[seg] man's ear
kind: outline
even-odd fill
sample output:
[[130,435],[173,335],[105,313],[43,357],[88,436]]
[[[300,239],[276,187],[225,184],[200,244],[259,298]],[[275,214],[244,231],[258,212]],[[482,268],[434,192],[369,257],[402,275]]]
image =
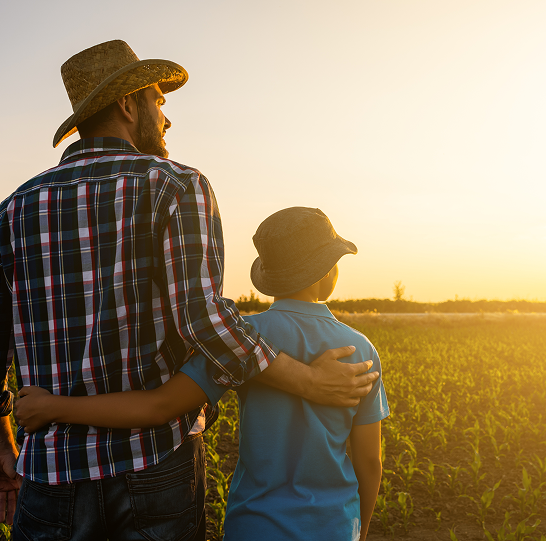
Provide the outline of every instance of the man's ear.
[[118,112],[120,113],[124,120],[132,124],[136,123],[138,119],[138,112],[136,100],[133,95],[127,95],[117,100],[118,108]]

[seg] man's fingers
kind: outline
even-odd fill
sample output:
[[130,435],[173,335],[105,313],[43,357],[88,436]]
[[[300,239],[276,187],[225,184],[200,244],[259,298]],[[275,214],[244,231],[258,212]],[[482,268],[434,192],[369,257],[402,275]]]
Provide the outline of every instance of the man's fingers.
[[347,367],[350,367],[351,372],[352,370],[353,375],[357,376],[365,374],[368,370],[372,368],[373,364],[373,361],[369,360],[368,361],[356,363],[354,364],[347,364]]
[[344,346],[342,347],[329,350],[333,358],[337,359],[346,357],[352,355],[355,351],[356,350],[355,346]]
[[24,396],[26,396],[28,394],[27,387],[23,387],[19,390],[18,395],[18,397],[21,398]]
[[6,511],[6,502],[7,494],[10,494],[5,492],[0,492],[0,522],[4,522],[5,521]]
[[360,398],[365,396],[371,391],[373,383],[369,383],[363,386],[359,386],[356,390],[355,388],[354,395],[359,398],[357,398],[357,403],[361,402],[360,401]]
[[346,357],[354,353],[356,349],[354,346],[345,346],[337,348],[326,350],[323,354],[314,361],[315,362],[319,361],[319,363],[325,361],[334,361],[338,359]]
[[357,380],[357,384],[359,387],[361,386],[370,384],[376,381],[379,377],[379,372],[375,371],[376,372],[370,372],[360,375]]
[[7,509],[6,522],[9,526],[13,524],[13,518],[15,513],[17,500],[17,494],[15,490],[14,490],[7,493]]

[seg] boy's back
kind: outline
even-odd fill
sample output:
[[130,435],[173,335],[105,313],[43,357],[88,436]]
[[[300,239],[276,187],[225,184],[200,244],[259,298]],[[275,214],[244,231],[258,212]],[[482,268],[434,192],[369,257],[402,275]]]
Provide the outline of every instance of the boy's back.
[[[353,424],[371,424],[387,417],[389,412],[383,385],[380,378],[360,406],[352,408],[334,408],[318,405],[252,381],[239,390],[241,408],[239,461],[231,484],[225,526],[225,541],[255,540],[258,535],[261,541],[296,540],[346,540],[359,539],[360,515],[357,480],[344,446]],[[377,352],[365,336],[335,319],[325,305],[283,298],[275,302],[267,312],[245,317],[258,331],[269,339],[283,344],[283,352],[308,364],[325,350],[350,344],[356,346],[356,352],[347,359],[347,363],[373,359],[373,371],[381,371]]]

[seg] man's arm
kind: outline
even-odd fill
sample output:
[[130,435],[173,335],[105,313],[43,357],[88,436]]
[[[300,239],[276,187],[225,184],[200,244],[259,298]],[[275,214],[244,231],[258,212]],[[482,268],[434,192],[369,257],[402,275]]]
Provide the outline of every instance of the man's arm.
[[119,392],[90,396],[78,396],[74,397],[53,395],[41,387],[24,387],[19,393],[19,399],[15,406],[16,418],[27,433],[31,433],[50,423],[62,423],[79,424],[112,428],[140,428],[160,426],[207,403],[207,396],[195,382],[184,374],[178,373],[160,387],[152,390]]
[[310,401],[331,406],[344,406],[349,407],[358,405],[361,398],[370,392],[373,383],[379,376],[379,372],[366,373],[372,366],[372,360],[354,364],[338,362],[338,359],[351,355],[355,350],[352,345],[340,348],[328,350],[309,365],[297,361],[283,353],[279,354],[274,362],[266,370],[255,376],[254,380],[293,394],[300,396]]
[[195,172],[186,190],[179,193],[169,210],[170,214],[163,238],[165,270],[173,318],[180,336],[192,347],[207,359],[207,364],[214,369],[207,375],[212,381],[224,386],[223,391],[239,385],[261,373],[261,382],[320,403],[335,406],[352,406],[371,389],[371,384],[379,376],[374,374],[357,377],[370,368],[364,362],[353,366],[335,361],[347,355],[349,351],[323,356],[308,367],[285,355],[279,354],[282,344],[272,345],[241,317],[233,301],[221,296],[223,277],[223,241],[220,217],[213,192],[206,178]]
[[[46,390],[38,387],[25,387],[21,390],[15,407],[17,420],[27,433],[31,433],[52,422],[78,424],[116,428],[140,428],[158,426],[197,408],[207,402],[216,402],[225,390],[225,386],[214,384],[213,392],[206,393],[192,378],[183,373],[178,373],[159,388],[146,391],[132,391],[91,396],[72,397],[53,395]],[[354,397],[363,392],[362,384],[370,375],[358,376],[359,369],[367,370],[367,363],[360,363],[362,367],[332,360],[351,354],[355,348],[340,348],[326,352],[313,363],[318,367],[307,366],[281,353],[273,365],[259,376],[260,381],[268,376],[271,386],[294,390],[296,394],[306,397],[326,400],[318,396],[313,382],[321,378],[325,381],[330,380],[330,385],[319,387],[330,394],[329,400],[334,400],[348,406],[357,404],[359,399],[345,395],[345,379],[353,379],[351,390]],[[350,368],[344,375],[337,369]],[[208,390],[206,375],[203,386]],[[320,372],[320,377],[315,375],[316,370]],[[296,380],[306,380],[304,384]]]
[[20,488],[22,479],[16,473],[14,469],[18,454],[18,450],[14,440],[9,416],[0,417],[0,521],[12,525],[17,499],[17,492]]
[[269,366],[279,353],[279,349],[260,336],[253,327],[242,319],[233,301],[222,296],[224,261],[224,247],[221,221],[215,197],[208,180],[197,171],[183,171],[191,176],[191,182],[184,180],[187,187],[176,194],[171,204],[163,233],[163,257],[168,298],[177,331],[187,346],[202,354],[213,368],[213,379],[225,386],[225,390],[243,383]]
[[[18,490],[21,484],[21,478],[16,473],[14,468],[19,452],[13,437],[10,416],[0,417],[0,521],[12,525]],[[11,292],[8,288],[3,261],[0,261],[0,382],[4,382],[0,390],[3,391],[6,386],[8,370],[12,363],[13,353],[13,335],[12,302]]]
[[381,421],[375,423],[364,425],[354,425],[351,431],[350,438],[352,458],[352,462],[359,485],[359,489],[361,516],[361,541],[366,539],[368,529],[375,505],[381,479],[382,472],[381,449]]

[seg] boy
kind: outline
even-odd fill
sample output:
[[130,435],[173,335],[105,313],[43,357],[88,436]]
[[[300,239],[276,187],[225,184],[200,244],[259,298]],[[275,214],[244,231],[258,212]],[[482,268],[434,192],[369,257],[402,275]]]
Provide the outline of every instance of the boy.
[[[356,407],[336,408],[318,405],[259,383],[259,376],[238,389],[240,401],[240,454],[230,490],[225,525],[225,541],[243,541],[314,540],[356,541],[365,539],[381,479],[381,438],[380,421],[390,415],[381,378],[375,382],[371,392]],[[283,343],[283,351],[307,364],[324,350],[351,343],[356,345],[356,351],[347,362],[374,359],[373,370],[380,371],[380,363],[375,349],[363,335],[336,320],[325,305],[317,304],[332,295],[338,276],[337,263],[342,255],[358,252],[355,245],[338,236],[326,216],[318,209],[295,207],[276,212],[260,225],[253,239],[259,255],[252,267],[251,279],[259,291],[276,299],[268,312],[247,317],[257,331],[277,343]],[[202,371],[203,358],[196,354],[180,370],[193,379],[206,394],[211,403],[216,403],[225,390]],[[158,407],[152,396],[162,393],[160,388],[150,392],[141,393],[141,405],[132,414],[138,416],[141,423],[153,422],[148,413]],[[83,419],[74,419],[74,413],[56,412],[52,396],[49,420],[93,423],[92,411]],[[354,465],[345,454],[345,442],[350,437]],[[123,414],[113,410],[109,425]],[[163,387],[176,385],[176,376]],[[93,405],[103,397],[97,396]],[[207,363],[207,370],[215,370]]]

